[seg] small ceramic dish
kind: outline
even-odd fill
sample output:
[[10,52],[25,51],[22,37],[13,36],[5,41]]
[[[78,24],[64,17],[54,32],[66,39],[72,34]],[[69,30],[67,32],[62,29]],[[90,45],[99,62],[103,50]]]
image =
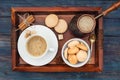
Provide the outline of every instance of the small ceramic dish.
[[[83,40],[78,38],[74,38],[69,40],[63,45],[61,53],[63,61],[69,66],[74,67],[81,67],[85,65],[89,60],[91,56],[90,50],[89,46],[86,41]],[[68,46],[70,42],[72,42],[73,41],[77,41],[85,45],[87,49],[86,54],[87,52],[87,56],[85,60],[81,62],[80,62],[78,59],[76,64],[71,64],[69,60],[68,61],[68,57],[66,60],[65,51],[66,48],[70,49]],[[72,54],[70,54],[66,53],[69,55],[74,55]],[[75,54],[76,56],[77,54],[78,53]],[[81,50],[80,48],[79,51]],[[84,51],[84,50],[83,49],[83,51]],[[67,52],[68,52],[68,51],[67,50]]]

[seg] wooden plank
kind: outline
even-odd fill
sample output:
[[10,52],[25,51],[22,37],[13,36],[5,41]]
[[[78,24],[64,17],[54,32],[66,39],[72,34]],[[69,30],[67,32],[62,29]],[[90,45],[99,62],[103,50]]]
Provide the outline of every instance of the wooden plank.
[[[118,0],[109,0],[111,1],[105,0],[106,1],[101,0],[97,1],[99,0],[95,1],[97,0],[94,1],[84,0],[79,1],[81,0],[69,1],[62,1],[64,2],[60,1],[58,2],[54,1],[50,1],[48,0],[40,2],[42,1],[35,1],[21,0],[13,1],[15,0],[1,0],[0,5],[0,13],[1,11],[0,16],[10,16],[11,12],[10,14],[11,7],[15,6],[14,7],[20,6],[18,7],[23,6],[28,6],[26,7],[34,6],[38,7],[39,6],[99,6],[103,8],[104,11],[106,9],[115,2]],[[120,19],[120,15],[116,15],[114,14],[119,14],[120,10],[120,9],[119,9],[115,11],[110,13],[109,15],[104,18],[110,17],[109,18],[113,17],[116,18],[118,18],[119,17]]]
[[3,48],[7,48],[5,47],[9,48],[10,46],[10,35],[6,34],[0,34],[0,49]]
[[0,34],[10,34],[11,28],[11,21],[10,17],[0,17]]
[[119,66],[120,68],[120,57],[119,59],[120,55],[120,46],[119,48],[120,44],[120,39],[119,41],[120,37],[104,37],[104,54],[105,52],[104,59],[104,64],[107,64],[104,66],[104,70],[107,71],[111,71],[115,72],[120,71]]
[[119,32],[120,28],[120,19],[118,18],[106,18],[108,19],[103,19],[103,23],[104,31],[104,36],[120,36],[120,30]]
[[8,34],[0,34],[0,55],[10,55],[8,56],[12,55],[10,53],[11,49],[10,46],[11,48],[10,41],[10,35]]

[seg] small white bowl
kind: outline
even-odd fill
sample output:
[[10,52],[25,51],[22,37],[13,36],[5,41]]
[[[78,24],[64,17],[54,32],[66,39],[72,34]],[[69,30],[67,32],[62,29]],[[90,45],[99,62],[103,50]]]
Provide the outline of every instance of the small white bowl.
[[[63,45],[61,54],[62,56],[63,61],[69,66],[74,67],[80,67],[85,65],[89,60],[91,56],[91,54],[89,46],[90,45],[86,44],[88,43],[83,40],[78,38],[74,38],[69,40]],[[76,40],[85,44],[88,49],[87,53],[88,55],[87,54],[87,59],[83,62],[79,62],[76,64],[71,64],[66,58],[65,60],[64,53],[65,48],[66,49],[69,42],[73,41]]]

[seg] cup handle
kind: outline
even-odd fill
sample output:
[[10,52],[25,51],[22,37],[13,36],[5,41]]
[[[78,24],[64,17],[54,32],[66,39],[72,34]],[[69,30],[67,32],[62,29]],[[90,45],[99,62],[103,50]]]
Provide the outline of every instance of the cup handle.
[[53,48],[49,48],[48,51],[50,52],[54,52],[56,50]]

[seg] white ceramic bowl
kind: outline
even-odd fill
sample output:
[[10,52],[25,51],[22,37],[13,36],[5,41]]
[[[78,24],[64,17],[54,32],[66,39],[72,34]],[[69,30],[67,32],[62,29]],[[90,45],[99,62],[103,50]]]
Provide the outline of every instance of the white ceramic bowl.
[[[74,67],[80,67],[85,65],[89,60],[91,56],[90,50],[89,46],[86,41],[83,40],[78,38],[74,38],[69,40],[63,45],[61,54],[62,56],[63,61],[69,66]],[[76,64],[71,64],[66,58],[65,60],[64,53],[65,48],[66,49],[69,42],[74,41],[72,40],[76,40],[83,43],[87,46],[88,50],[87,52],[88,56],[87,54],[87,59],[83,62],[79,62]]]

